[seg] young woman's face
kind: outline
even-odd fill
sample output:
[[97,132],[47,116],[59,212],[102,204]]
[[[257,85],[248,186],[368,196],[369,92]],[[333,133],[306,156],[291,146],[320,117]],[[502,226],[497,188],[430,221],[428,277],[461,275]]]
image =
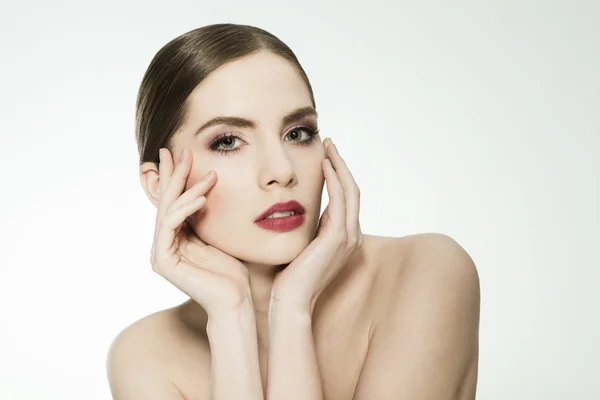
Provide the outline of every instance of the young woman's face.
[[[262,264],[277,265],[290,263],[314,238],[319,217],[324,180],[321,164],[325,154],[320,136],[314,133],[318,128],[309,90],[297,71],[287,60],[268,52],[260,52],[225,64],[213,72],[191,93],[189,113],[186,123],[173,138],[174,158],[177,162],[182,147],[190,149],[193,156],[192,169],[186,185],[186,190],[202,179],[209,170],[216,170],[217,182],[206,195],[207,201],[202,209],[188,219],[199,237],[205,242],[243,261]],[[304,221],[300,226],[284,231],[269,230],[258,225],[255,220],[273,204],[296,199],[305,208]],[[239,122],[220,123],[196,131],[215,117],[235,117]]]

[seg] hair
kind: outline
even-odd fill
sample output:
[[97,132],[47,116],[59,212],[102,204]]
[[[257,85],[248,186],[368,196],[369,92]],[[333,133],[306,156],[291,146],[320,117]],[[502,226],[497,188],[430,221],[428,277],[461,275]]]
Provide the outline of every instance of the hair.
[[159,163],[159,149],[164,147],[172,151],[171,138],[186,121],[189,107],[188,97],[193,90],[212,72],[227,62],[261,51],[267,51],[280,56],[292,63],[309,89],[312,105],[316,108],[312,87],[304,70],[292,50],[274,35],[262,29],[253,26],[227,23],[203,26],[183,34],[172,40],[159,50],[152,60],[144,75],[138,91],[136,105],[136,122],[135,131],[140,161],[140,165],[147,162]]

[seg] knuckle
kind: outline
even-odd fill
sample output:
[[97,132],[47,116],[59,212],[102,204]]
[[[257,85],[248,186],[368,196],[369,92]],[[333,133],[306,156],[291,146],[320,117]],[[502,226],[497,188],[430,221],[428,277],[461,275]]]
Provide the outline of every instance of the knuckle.
[[205,191],[206,191],[210,184],[209,181],[205,180],[201,180],[194,185],[193,189],[198,193],[202,193]]
[[361,234],[358,239],[357,248],[361,248],[363,244],[364,240],[363,236]]
[[346,248],[348,245],[348,236],[346,232],[345,231],[341,233],[340,233],[338,241],[340,249],[341,248]]
[[340,239],[341,240],[346,241],[347,235],[347,233],[344,225],[340,223],[336,223],[335,226],[334,230],[336,234]]
[[183,163],[180,163],[177,165],[175,177],[180,180],[184,180],[187,174]]
[[347,241],[347,247],[352,250],[354,250],[357,248],[358,244],[358,238],[354,236],[350,237],[349,237]]
[[161,191],[161,198],[162,198],[166,195],[167,195],[170,189],[171,185],[172,179],[169,179],[164,185]]

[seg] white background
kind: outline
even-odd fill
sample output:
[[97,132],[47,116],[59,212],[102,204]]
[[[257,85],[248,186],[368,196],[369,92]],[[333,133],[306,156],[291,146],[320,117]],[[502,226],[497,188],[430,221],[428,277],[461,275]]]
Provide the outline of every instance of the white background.
[[600,217],[600,2],[594,1],[328,2],[193,1],[175,2],[135,1],[2,3],[0,15],[0,172],[0,399],[111,399],[105,371],[106,354],[113,338],[125,327],[141,317],[185,300],[185,296],[151,270],[149,259],[155,212],[139,184],[134,128],[135,96],[143,74],[155,53],[172,38],[208,23],[229,22],[255,25],[274,33],[295,51],[313,83],[323,138],[333,137],[362,190],[361,222],[365,233],[396,236],[437,231],[453,237],[469,252],[479,268],[482,292],[478,399],[600,399],[599,229]]

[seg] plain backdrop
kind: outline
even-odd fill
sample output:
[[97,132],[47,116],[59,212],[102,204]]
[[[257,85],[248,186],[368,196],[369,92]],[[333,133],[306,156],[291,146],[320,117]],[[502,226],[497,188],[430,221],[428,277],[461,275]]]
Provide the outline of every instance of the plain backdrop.
[[362,191],[361,225],[366,234],[393,236],[436,231],[453,237],[469,252],[478,267],[482,291],[478,399],[600,399],[600,294],[599,224],[600,220],[600,3],[596,1],[364,1],[358,2],[200,1],[3,2],[2,3],[0,15],[0,194],[0,399],[111,399],[104,366],[109,345],[123,328],[143,316],[185,301],[185,295],[151,270],[149,259],[156,212],[139,183],[134,128],[135,96],[143,74],[157,51],[174,37],[206,24],[229,22],[255,25],[274,33],[295,51],[313,84],[323,137],[333,137]]

